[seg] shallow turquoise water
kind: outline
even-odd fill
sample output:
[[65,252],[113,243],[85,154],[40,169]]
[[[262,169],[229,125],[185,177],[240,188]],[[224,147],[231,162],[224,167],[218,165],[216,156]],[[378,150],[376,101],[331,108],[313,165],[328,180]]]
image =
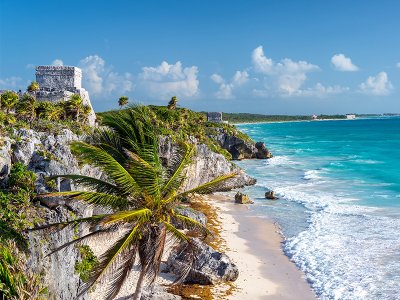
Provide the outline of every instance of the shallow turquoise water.
[[[237,163],[258,180],[257,185],[246,190],[256,201],[256,205],[252,207],[255,213],[272,218],[279,223],[285,236],[284,251],[306,274],[309,281],[321,299],[400,299],[400,118],[383,118],[379,119],[363,119],[348,121],[322,121],[239,125],[240,129],[248,134],[254,139],[264,141],[275,156],[269,160],[252,160],[242,161]],[[269,201],[262,198],[267,189],[273,189],[282,200],[276,201]]]

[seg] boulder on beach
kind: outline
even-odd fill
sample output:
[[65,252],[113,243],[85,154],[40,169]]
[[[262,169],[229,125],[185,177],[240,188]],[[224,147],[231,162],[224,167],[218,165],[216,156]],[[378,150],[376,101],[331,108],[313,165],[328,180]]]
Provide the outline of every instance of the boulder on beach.
[[167,262],[167,270],[172,273],[179,276],[181,273],[190,263],[191,258],[193,258],[194,262],[188,274],[184,280],[184,283],[205,285],[214,284],[223,281],[234,281],[238,278],[239,274],[238,268],[227,255],[214,249],[195,237],[190,244],[182,244],[170,252]]
[[279,199],[275,196],[275,192],[271,190],[272,191],[267,191],[265,194],[265,198],[268,199],[272,200],[276,200]]
[[235,203],[240,204],[252,204],[254,203],[250,198],[249,196],[240,192],[237,192],[235,196]]

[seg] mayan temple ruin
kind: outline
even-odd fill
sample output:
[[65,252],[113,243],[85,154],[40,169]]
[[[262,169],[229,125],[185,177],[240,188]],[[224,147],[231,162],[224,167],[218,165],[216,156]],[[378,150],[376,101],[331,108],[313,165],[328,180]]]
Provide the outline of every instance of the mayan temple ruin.
[[[88,91],[82,88],[82,72],[80,68],[72,66],[36,66],[36,80],[39,84],[40,89],[36,93],[36,97],[38,101],[47,101],[56,102],[69,99],[72,94],[79,94],[83,100],[83,104],[92,107],[90,100]],[[93,108],[88,118],[88,120],[90,125],[94,125],[96,117]]]

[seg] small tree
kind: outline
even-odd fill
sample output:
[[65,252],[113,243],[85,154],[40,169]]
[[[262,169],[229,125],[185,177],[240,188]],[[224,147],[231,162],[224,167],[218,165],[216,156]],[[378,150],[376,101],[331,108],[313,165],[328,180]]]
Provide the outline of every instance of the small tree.
[[118,101],[118,103],[120,107],[120,109],[124,106],[128,104],[129,98],[126,96],[121,96]]
[[36,116],[36,107],[37,103],[35,97],[29,94],[24,94],[21,101],[20,100],[16,106],[16,111],[17,115],[29,122],[33,122],[35,120]]
[[31,93],[32,92],[39,90],[39,86],[38,82],[34,81],[32,81],[30,85],[27,87],[27,91]]
[[176,108],[176,107],[178,100],[176,96],[173,96],[169,102],[167,108],[171,110],[175,110]]
[[12,91],[7,91],[1,95],[0,104],[1,102],[1,106],[0,108],[4,108],[6,113],[8,114],[11,109],[18,103],[19,98],[18,94]]
[[66,102],[66,107],[69,112],[72,113],[72,114],[76,121],[79,121],[80,115],[82,111],[83,107],[83,101],[80,95],[79,94],[75,94],[70,97],[70,98],[71,99]]

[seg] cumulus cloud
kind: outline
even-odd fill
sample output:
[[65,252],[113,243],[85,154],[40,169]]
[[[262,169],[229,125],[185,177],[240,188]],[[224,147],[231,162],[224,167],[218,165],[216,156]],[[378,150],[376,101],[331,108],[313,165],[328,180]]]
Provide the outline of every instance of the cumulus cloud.
[[373,76],[369,76],[365,82],[364,82],[359,85],[359,91],[365,94],[370,95],[377,95],[382,96],[390,94],[390,93],[393,88],[392,84],[389,80],[386,72],[379,72],[375,77]]
[[12,89],[21,88],[22,80],[22,78],[14,76],[6,78],[3,79],[0,79],[0,89],[6,90],[8,89]]
[[331,58],[331,62],[335,69],[339,71],[358,71],[359,68],[355,65],[354,65],[349,57],[347,57],[343,54],[336,54]]
[[343,87],[338,85],[332,86],[325,86],[320,83],[317,83],[314,87],[300,90],[297,91],[296,95],[299,96],[305,96],[309,97],[309,96],[321,98],[331,95],[340,94],[349,91],[349,87]]
[[82,70],[83,74],[83,86],[87,88],[90,93],[96,95],[105,95],[110,94],[114,92],[118,92],[120,94],[131,91],[134,88],[132,76],[129,72],[122,74],[112,71],[112,67],[107,66],[105,61],[100,56],[96,55],[92,55],[85,58],[80,61],[79,65]]
[[60,59],[55,59],[52,63],[51,65],[54,66],[63,66],[64,64],[62,60]]
[[294,61],[288,58],[283,59],[276,64],[272,59],[265,56],[262,45],[252,51],[252,62],[255,71],[268,76],[275,80],[277,85],[278,93],[284,96],[288,96],[295,95],[300,89],[306,80],[307,78],[307,73],[319,70],[318,66],[309,63],[305,61]]
[[235,97],[233,94],[233,90],[242,85],[246,83],[249,79],[249,74],[245,71],[236,71],[231,81],[226,83],[222,76],[218,74],[212,74],[211,78],[215,83],[219,84],[219,89],[217,93],[215,94],[217,98],[222,99],[231,99]]
[[151,96],[166,99],[174,96],[183,97],[191,97],[196,96],[199,92],[199,82],[197,78],[198,69],[197,66],[183,67],[181,62],[179,61],[174,64],[170,64],[164,60],[159,66],[153,67],[143,67],[142,72],[139,76],[141,85]]

